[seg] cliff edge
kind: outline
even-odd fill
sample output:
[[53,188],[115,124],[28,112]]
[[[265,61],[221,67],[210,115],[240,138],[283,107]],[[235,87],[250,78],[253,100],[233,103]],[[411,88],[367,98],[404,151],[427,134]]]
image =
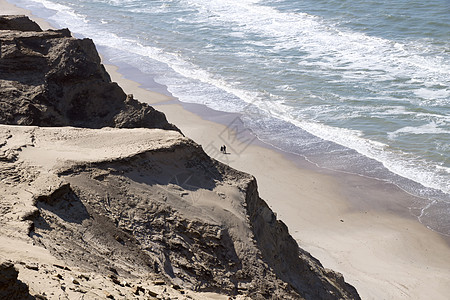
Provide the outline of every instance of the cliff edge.
[[26,31],[20,28],[36,28],[24,17],[0,17],[0,134],[0,257],[11,271],[12,263],[18,269],[22,294],[51,299],[98,298],[130,299],[212,299],[359,299],[357,291],[339,274],[325,268],[307,252],[300,249],[286,227],[259,196],[255,178],[208,157],[199,145],[185,137],[156,110],[125,95],[119,86],[112,82],[102,66],[92,41],[74,39],[68,30],[46,31]]
[[9,124],[47,126],[71,126],[95,128],[110,127],[130,128],[139,127],[178,130],[175,126],[168,123],[163,113],[157,111],[150,106],[139,102],[126,95],[120,87],[111,80],[100,60],[94,44],[90,39],[74,39],[68,29],[42,31],[37,24],[25,17],[0,16],[1,44],[0,69],[0,124]]

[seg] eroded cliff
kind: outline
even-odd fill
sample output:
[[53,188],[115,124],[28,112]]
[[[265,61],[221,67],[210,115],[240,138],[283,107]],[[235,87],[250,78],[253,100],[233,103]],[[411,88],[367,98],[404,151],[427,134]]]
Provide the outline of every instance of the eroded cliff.
[[[258,195],[256,180],[251,176],[233,169],[208,157],[200,146],[177,131],[153,128],[174,129],[161,113],[124,95],[120,88],[110,80],[103,68],[91,40],[75,40],[67,30],[38,32],[0,31],[2,52],[0,60],[0,123],[38,126],[0,125],[0,187],[1,193],[0,238],[20,240],[28,244],[35,243],[34,249],[45,249],[53,256],[79,272],[78,279],[67,281],[68,270],[40,265],[39,277],[43,280],[48,273],[60,275],[52,283],[50,298],[74,298],[78,293],[97,297],[102,294],[99,289],[114,285],[107,293],[115,298],[175,297],[168,292],[177,292],[176,297],[184,298],[186,291],[213,292],[240,298],[263,299],[359,299],[356,289],[344,282],[341,275],[326,269],[308,253],[300,249],[283,224]],[[154,286],[141,287],[156,278],[164,279],[158,284],[168,286],[156,294]],[[42,294],[42,287],[33,281],[25,281],[33,294]],[[102,282],[96,287],[87,279],[96,277]],[[105,127],[146,127],[132,129],[100,128]],[[43,63],[38,68],[28,61]],[[190,298],[201,298],[200,294],[193,293]],[[86,128],[61,127],[67,125]]]
[[[0,43],[1,47],[0,66],[0,123],[5,124],[48,126],[71,126],[95,128],[100,128],[105,126],[127,128],[141,127],[177,130],[175,126],[168,123],[163,113],[157,111],[150,106],[139,102],[126,95],[116,83],[112,82],[102,63],[91,39],[74,39],[68,29],[41,31],[37,24],[23,16],[17,18],[0,16]],[[26,27],[26,31],[20,30]],[[39,31],[30,31],[34,29]]]

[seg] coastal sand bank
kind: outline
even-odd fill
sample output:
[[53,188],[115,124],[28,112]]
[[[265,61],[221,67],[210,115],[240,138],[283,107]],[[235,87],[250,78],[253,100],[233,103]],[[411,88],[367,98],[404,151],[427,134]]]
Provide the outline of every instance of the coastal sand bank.
[[[157,109],[165,113],[169,121],[177,125],[185,135],[202,145],[209,155],[240,170],[250,173],[257,178],[261,196],[287,225],[299,245],[321,261],[324,266],[343,273],[346,281],[355,286],[363,299],[446,299],[450,292],[450,268],[449,241],[442,236],[429,230],[408,213],[406,207],[418,200],[394,186],[353,175],[335,173],[318,169],[297,157],[279,152],[254,140],[249,132],[239,132],[240,140],[235,139],[233,130],[238,121],[237,116],[213,111],[200,106],[183,105],[170,97],[152,92],[140,87],[139,83],[124,78],[123,73],[127,76],[127,71],[109,64],[105,59],[106,66],[112,78],[128,93],[134,94],[136,99],[152,104]],[[16,8],[5,1],[0,0],[0,14],[24,14],[31,15],[29,11]],[[221,154],[217,149],[224,143],[228,144],[228,154]],[[45,21],[31,17],[44,29],[50,27]],[[217,122],[207,120],[212,116]]]

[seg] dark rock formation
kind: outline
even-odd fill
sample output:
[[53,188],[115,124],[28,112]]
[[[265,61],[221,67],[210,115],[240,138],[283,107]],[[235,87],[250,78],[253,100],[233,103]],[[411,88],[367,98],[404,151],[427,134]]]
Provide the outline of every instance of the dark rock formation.
[[146,104],[141,103],[126,95],[118,85],[112,82],[101,61],[92,40],[73,38],[67,29],[42,32],[38,25],[23,16],[0,18],[0,42],[1,46],[0,61],[0,123],[5,124],[48,126],[71,126],[95,128],[108,127],[121,127],[125,128],[140,127],[178,130],[175,126],[167,122],[165,115]]
[[0,18],[0,30],[6,30],[29,31],[42,31],[38,24],[28,18],[28,17],[21,15],[15,16],[17,15],[1,15]]
[[19,272],[15,269],[14,264],[8,261],[0,263],[0,299],[8,299],[15,300],[24,299],[22,300],[30,299],[34,299],[29,293],[28,286],[19,280],[18,281],[18,276]]

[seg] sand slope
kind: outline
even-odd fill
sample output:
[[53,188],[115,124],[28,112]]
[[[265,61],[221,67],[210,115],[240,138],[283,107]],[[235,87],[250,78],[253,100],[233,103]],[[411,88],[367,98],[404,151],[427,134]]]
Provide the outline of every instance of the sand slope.
[[[284,226],[258,196],[256,183],[253,177],[230,168],[209,158],[198,145],[177,132],[157,129],[84,129],[69,127],[54,127],[12,126],[0,125],[0,135],[4,141],[0,149],[2,155],[0,188],[5,196],[1,202],[3,214],[0,218],[0,234],[5,241],[26,250],[15,254],[19,263],[26,265],[19,274],[25,283],[30,284],[31,293],[42,293],[43,289],[35,284],[52,274],[58,277],[47,288],[46,295],[72,297],[71,293],[99,293],[97,287],[124,298],[132,287],[161,292],[151,285],[151,281],[162,280],[175,286],[174,290],[185,289],[206,292],[212,291],[227,295],[240,295],[253,298],[316,299],[358,299],[356,291],[344,282],[342,276],[322,267],[320,263],[298,247]],[[30,250],[40,273],[28,271],[26,264]],[[72,286],[65,295],[58,284]],[[3,249],[2,253],[11,253],[12,247]],[[84,277],[99,279],[95,284]],[[55,265],[68,266],[69,270],[59,268]],[[75,265],[78,271],[69,273]],[[38,279],[29,278],[33,273]]]

